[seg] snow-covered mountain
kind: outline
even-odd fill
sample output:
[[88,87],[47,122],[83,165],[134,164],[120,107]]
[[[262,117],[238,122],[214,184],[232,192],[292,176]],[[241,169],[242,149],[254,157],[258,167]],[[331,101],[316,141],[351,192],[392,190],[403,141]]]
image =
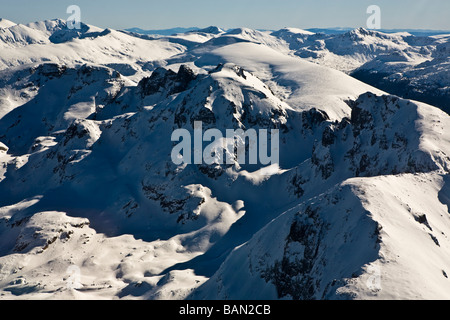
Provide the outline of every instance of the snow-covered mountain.
[[414,36],[406,32],[390,34],[361,28],[340,34],[313,34],[288,28],[272,33],[276,37],[284,40],[295,54],[307,60],[343,71],[365,82],[396,95],[428,103],[439,107],[450,114],[450,95],[449,87],[450,81],[448,67],[450,60],[448,51],[450,40],[450,35],[424,36]]
[[[83,25],[81,31],[68,30],[64,21],[56,20],[20,25],[0,20],[0,299],[375,299],[450,299],[450,243],[449,188],[450,152],[449,115],[433,106],[390,94],[347,74],[363,70],[393,70],[396,60],[385,57],[403,51],[406,63],[396,71],[419,85],[430,83],[440,74],[445,84],[448,59],[447,37],[417,38],[407,35],[387,35],[361,29],[339,35],[328,36],[291,28],[269,33],[243,28],[226,31],[212,27],[169,36],[141,35]],[[175,164],[172,160],[172,132],[181,128],[195,136],[195,122],[201,122],[204,129],[280,130],[279,163],[267,165],[243,164],[236,159],[222,165],[220,144],[211,164]]]
[[136,37],[126,33],[109,29],[102,29],[82,24],[80,30],[69,30],[65,21],[57,19],[49,21],[39,22],[23,25],[19,24],[8,28],[0,28],[0,48],[2,53],[0,57],[0,70],[28,65],[52,62],[70,66],[84,64],[99,64],[111,67],[134,80],[138,81],[154,69],[153,63],[166,59],[185,50],[185,47],[177,43],[172,43],[165,39],[150,41]]

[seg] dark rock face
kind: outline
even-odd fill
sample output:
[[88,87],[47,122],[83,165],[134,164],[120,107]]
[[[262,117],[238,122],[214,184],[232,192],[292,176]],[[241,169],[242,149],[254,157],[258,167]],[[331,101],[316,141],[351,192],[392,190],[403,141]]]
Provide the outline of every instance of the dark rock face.
[[361,109],[361,108],[356,106],[352,109],[351,122],[353,126],[354,137],[358,136],[363,129],[369,129],[374,128],[372,124],[373,120],[371,113],[369,111]]
[[193,211],[189,210],[189,207],[198,207],[205,202],[205,198],[200,198],[187,194],[177,195],[179,196],[168,195],[168,189],[171,189],[166,185],[161,184],[149,185],[145,185],[143,182],[142,189],[145,196],[149,199],[158,202],[162,209],[162,210],[171,214],[177,215],[177,223],[185,224],[188,220],[194,220],[198,219],[198,215],[196,215]]
[[298,198],[301,198],[304,194],[305,191],[304,190],[302,186],[308,181],[305,179],[296,173],[296,174],[293,175],[289,182],[289,188],[294,195]]
[[138,87],[143,97],[157,93],[160,89],[164,87],[170,80],[174,80],[177,74],[171,70],[169,70],[159,67],[153,72],[151,76],[143,79],[139,82]]
[[213,112],[210,110],[206,108],[203,108],[199,110],[197,114],[194,114],[191,118],[191,124],[192,128],[194,126],[194,122],[199,121],[206,125],[212,125],[216,123],[216,118]]
[[336,136],[332,127],[326,127],[323,133],[322,138],[322,145],[325,147],[327,147],[331,145],[335,142]]
[[167,96],[174,94],[179,93],[187,89],[190,83],[197,77],[193,71],[189,67],[182,65],[177,74],[174,71],[159,67],[154,71],[150,77],[145,78],[140,81],[138,85],[138,89],[143,97],[155,94],[159,92],[166,92]]
[[178,72],[176,79],[177,84],[176,89],[176,90],[180,92],[186,90],[191,81],[195,80],[197,76],[196,75],[193,70],[188,67],[185,65],[181,65]]
[[38,66],[36,70],[31,70],[32,72],[36,72],[40,75],[44,77],[47,77],[51,79],[60,77],[66,72],[67,68],[66,66],[61,65],[54,63],[46,63],[48,64],[43,64],[39,66]]
[[64,135],[65,136],[63,145],[66,146],[70,140],[71,140],[76,137],[80,139],[88,135],[89,131],[84,127],[79,124],[81,123],[75,122],[73,124],[69,126]]

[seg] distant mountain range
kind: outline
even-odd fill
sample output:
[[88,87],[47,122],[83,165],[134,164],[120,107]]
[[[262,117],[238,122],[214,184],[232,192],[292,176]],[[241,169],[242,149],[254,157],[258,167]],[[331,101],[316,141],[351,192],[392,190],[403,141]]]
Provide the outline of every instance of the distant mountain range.
[[[202,29],[197,27],[185,28],[177,27],[179,28],[161,29],[147,30],[139,28],[133,28],[125,29],[125,31],[137,33],[141,34],[154,35],[165,35],[165,36],[194,31]],[[379,29],[378,31],[386,33],[392,33],[407,32],[413,35],[420,36],[430,36],[444,34],[450,34],[450,30],[439,30],[417,29]],[[356,28],[309,28],[304,30],[313,32],[313,33],[336,34],[340,34],[345,33]],[[276,30],[264,29],[257,29],[260,31],[274,31]]]
[[179,28],[175,28],[156,30],[146,30],[139,28],[133,28],[125,29],[125,31],[143,34],[150,35],[170,35],[192,31],[199,30],[200,28],[193,27],[189,28],[185,28],[177,27]]

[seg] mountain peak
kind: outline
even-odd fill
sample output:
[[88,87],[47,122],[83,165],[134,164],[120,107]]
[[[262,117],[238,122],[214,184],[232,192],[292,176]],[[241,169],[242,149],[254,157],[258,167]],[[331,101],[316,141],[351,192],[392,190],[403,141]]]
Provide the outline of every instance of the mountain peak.
[[360,37],[373,36],[379,35],[380,33],[379,31],[370,29],[367,29],[363,27],[359,27],[348,32],[347,34],[352,35],[356,35]]
[[2,18],[0,18],[0,28],[8,28],[13,26],[17,24],[9,20]]
[[240,28],[235,28],[227,31],[226,33],[231,35],[248,34],[254,34],[259,32],[259,31],[249,28],[242,27]]

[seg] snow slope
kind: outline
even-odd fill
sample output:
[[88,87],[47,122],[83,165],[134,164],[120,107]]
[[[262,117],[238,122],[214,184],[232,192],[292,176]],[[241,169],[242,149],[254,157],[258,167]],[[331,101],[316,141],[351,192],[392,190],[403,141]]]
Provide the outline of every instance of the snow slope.
[[0,28],[8,28],[13,26],[17,24],[13,22],[3,18],[0,18]]

